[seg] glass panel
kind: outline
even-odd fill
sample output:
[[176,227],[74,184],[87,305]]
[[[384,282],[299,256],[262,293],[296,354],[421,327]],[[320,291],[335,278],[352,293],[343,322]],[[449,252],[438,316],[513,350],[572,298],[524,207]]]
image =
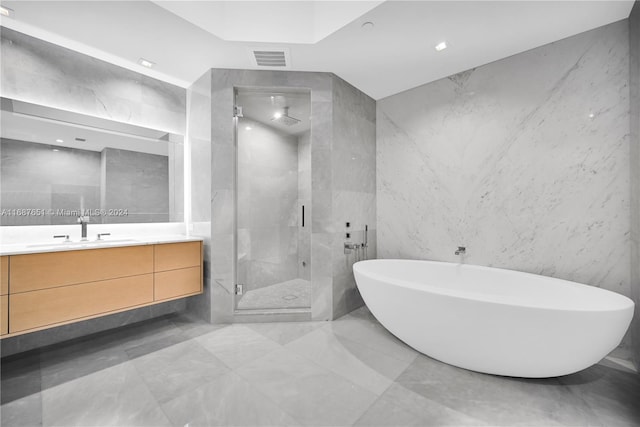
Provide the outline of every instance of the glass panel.
[[279,90],[247,89],[237,88],[236,93],[236,106],[242,107],[243,117],[237,118],[237,283],[243,286],[243,294],[236,297],[236,309],[278,309],[310,307],[311,163],[310,90]]

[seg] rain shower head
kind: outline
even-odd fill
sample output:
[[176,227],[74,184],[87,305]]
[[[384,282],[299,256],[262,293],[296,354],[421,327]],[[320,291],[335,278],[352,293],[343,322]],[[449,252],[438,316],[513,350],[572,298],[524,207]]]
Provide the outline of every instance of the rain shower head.
[[293,117],[289,116],[289,107],[284,107],[282,113],[277,112],[271,120],[276,123],[279,123],[287,126],[291,126],[295,125],[301,121],[301,120],[297,119]]

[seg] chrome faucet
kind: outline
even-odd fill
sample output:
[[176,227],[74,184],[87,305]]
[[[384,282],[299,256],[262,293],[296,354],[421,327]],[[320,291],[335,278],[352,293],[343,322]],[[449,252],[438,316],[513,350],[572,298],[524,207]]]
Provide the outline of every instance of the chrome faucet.
[[87,237],[87,226],[90,220],[89,216],[82,216],[78,217],[77,221],[81,226],[81,240],[84,241],[88,240]]
[[455,252],[455,255],[462,255],[466,254],[466,247],[462,246],[458,246],[458,248]]

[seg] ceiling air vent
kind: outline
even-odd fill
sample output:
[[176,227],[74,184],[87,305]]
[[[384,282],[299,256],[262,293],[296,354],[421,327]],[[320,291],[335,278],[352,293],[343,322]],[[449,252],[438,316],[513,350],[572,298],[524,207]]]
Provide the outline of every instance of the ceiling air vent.
[[268,68],[276,68],[285,69],[290,67],[289,49],[285,48],[268,48],[263,47],[259,48],[251,48],[250,52],[253,65],[257,67]]

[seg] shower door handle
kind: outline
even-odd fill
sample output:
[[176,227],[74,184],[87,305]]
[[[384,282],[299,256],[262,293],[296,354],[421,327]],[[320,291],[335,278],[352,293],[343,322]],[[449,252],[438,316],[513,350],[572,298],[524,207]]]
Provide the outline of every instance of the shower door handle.
[[305,227],[305,207],[306,206],[302,205],[302,227]]

